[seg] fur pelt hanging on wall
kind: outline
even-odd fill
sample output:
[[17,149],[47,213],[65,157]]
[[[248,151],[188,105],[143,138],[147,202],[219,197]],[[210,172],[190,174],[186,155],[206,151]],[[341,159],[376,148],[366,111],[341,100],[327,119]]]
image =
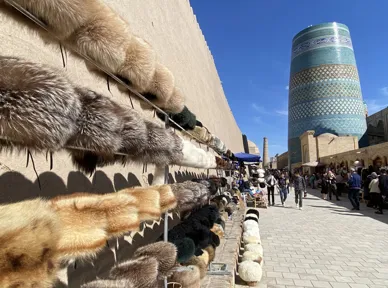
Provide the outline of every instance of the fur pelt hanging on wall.
[[172,190],[176,197],[178,202],[177,208],[180,212],[184,212],[189,211],[199,205],[203,205],[206,203],[209,196],[209,192],[206,186],[199,183],[191,182],[192,181],[187,181],[182,183],[176,183],[171,185]]
[[172,209],[176,208],[177,204],[177,200],[174,194],[170,185],[162,185],[154,187],[159,192],[160,198],[160,202],[161,212],[164,213]]
[[165,106],[164,110],[169,113],[181,113],[184,108],[185,98],[182,91],[177,87],[175,87],[173,92],[170,98],[165,105]]
[[30,287],[47,288],[51,287],[55,281],[59,264],[56,255],[57,246],[61,237],[62,228],[59,220],[57,216],[51,208],[48,202],[41,199],[34,199],[12,204],[4,205],[0,205],[0,287]]
[[195,168],[212,169],[217,167],[215,156],[210,153],[202,149],[197,147],[191,142],[187,140],[182,139],[183,148],[182,149],[183,158],[178,161],[172,163],[177,165]]
[[171,243],[167,242],[158,242],[151,244],[138,248],[135,252],[133,257],[135,258],[144,256],[147,257],[151,257],[155,258],[158,262],[158,277],[161,281],[164,277],[169,277],[173,273],[173,269],[177,267],[177,249],[175,245]]
[[[184,106],[184,107],[180,113],[170,113],[169,116],[171,119],[184,129],[187,130],[192,130],[195,128],[196,122],[196,115],[191,112],[187,107],[188,106]],[[163,121],[165,116],[164,114],[157,112],[157,116]],[[170,125],[178,130],[181,130],[181,128],[177,126],[173,123]]]
[[11,142],[0,140],[1,147],[12,145],[19,148],[26,148],[38,150],[44,150],[55,151],[63,148],[66,142],[76,130],[76,122],[81,110],[81,104],[78,97],[73,88],[72,84],[58,71],[48,66],[33,63],[17,58],[0,56],[0,96],[2,100],[0,106],[0,129],[2,136],[8,138]]
[[159,264],[156,258],[143,256],[119,264],[111,269],[110,276],[112,279],[121,280],[130,279],[134,287],[157,287],[157,281]]
[[119,191],[119,193],[130,195],[138,200],[139,205],[138,206],[138,212],[140,221],[154,220],[158,220],[161,216],[160,201],[160,196],[159,192],[151,187],[149,188],[139,188],[141,187],[133,189],[129,188]]

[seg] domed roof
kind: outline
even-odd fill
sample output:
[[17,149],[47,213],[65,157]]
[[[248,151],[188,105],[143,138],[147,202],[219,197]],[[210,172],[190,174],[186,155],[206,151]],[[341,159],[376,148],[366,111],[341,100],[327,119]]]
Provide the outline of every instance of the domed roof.
[[319,137],[333,137],[337,138],[338,136],[334,134],[330,133],[324,133],[318,136]]

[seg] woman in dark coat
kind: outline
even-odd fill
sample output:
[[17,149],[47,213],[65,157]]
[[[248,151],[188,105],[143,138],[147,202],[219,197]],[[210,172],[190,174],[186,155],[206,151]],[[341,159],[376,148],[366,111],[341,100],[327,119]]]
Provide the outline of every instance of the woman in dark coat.
[[322,176],[321,189],[322,199],[326,200],[327,198],[327,197],[329,186],[327,175],[326,173]]

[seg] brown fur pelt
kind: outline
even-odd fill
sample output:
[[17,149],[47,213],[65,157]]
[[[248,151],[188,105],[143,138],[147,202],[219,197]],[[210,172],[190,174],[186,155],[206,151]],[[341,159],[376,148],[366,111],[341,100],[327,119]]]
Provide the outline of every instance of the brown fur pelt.
[[147,188],[137,187],[139,188],[129,188],[119,191],[119,193],[130,195],[138,200],[139,205],[138,206],[138,212],[140,221],[157,220],[161,217],[160,200],[160,196],[159,192],[151,187]]
[[164,213],[168,211],[169,210],[174,209],[177,205],[177,200],[174,194],[170,185],[163,185],[159,186],[155,186],[154,189],[155,187],[158,191],[160,195],[160,200],[161,212]]
[[58,256],[64,260],[75,258],[90,258],[95,257],[97,253],[105,246],[108,236],[107,232],[109,225],[105,210],[102,208],[103,202],[100,196],[86,193],[78,193],[65,196],[61,196],[51,199],[52,206],[59,217],[62,225],[63,233],[58,246]]
[[196,256],[193,256],[185,263],[181,265],[187,266],[191,265],[193,266],[197,266],[200,272],[200,279],[202,279],[206,277],[207,273],[207,266],[205,262],[203,260]]
[[216,249],[211,245],[209,245],[209,246],[204,249],[204,250],[208,252],[209,258],[209,264],[214,261],[216,253]]
[[203,261],[206,265],[207,267],[209,264],[209,254],[206,250],[202,250],[202,255],[198,256],[197,257]]
[[74,90],[72,84],[58,71],[47,66],[33,63],[17,58],[0,56],[0,97],[2,101],[0,108],[0,130],[3,137],[9,138],[9,141],[5,140],[0,140],[0,147],[11,147],[35,149],[39,151],[44,150],[55,151],[63,148],[66,142],[76,130],[76,122],[81,110],[81,105],[77,95]]
[[92,282],[90,282],[81,286],[83,288],[137,288],[128,280],[96,280]]
[[159,273],[158,276],[159,279],[163,279],[164,277],[168,277],[172,275],[174,268],[178,265],[176,260],[177,256],[177,249],[175,245],[171,243],[167,242],[158,242],[141,247],[136,250],[134,254],[134,258],[145,256],[146,257],[152,257],[156,259],[159,263],[158,268]]
[[59,240],[61,236],[61,226],[58,217],[50,207],[49,203],[40,199],[36,199],[0,206],[0,287],[50,288],[56,280],[56,273],[59,265],[56,255],[56,251]]
[[176,183],[171,185],[172,190],[176,197],[178,203],[177,208],[181,213],[191,210],[197,206],[206,204],[209,196],[209,192],[208,188],[204,185],[200,183],[196,183],[191,181],[186,181],[182,183]]
[[215,223],[211,229],[212,232],[216,234],[219,238],[224,238],[224,230],[221,225],[216,223],[216,225]]
[[146,288],[151,287],[157,287],[158,268],[159,266],[157,259],[150,257],[138,257],[138,258],[121,263],[111,269],[110,274],[111,278],[119,280],[122,279],[130,279],[134,286],[135,287],[142,287]]
[[182,267],[175,272],[174,273],[169,279],[170,282],[175,282],[179,283],[185,288],[201,288],[200,275],[199,267],[191,265],[189,266]]
[[179,113],[183,111],[185,102],[185,98],[182,91],[179,88],[175,87],[173,92],[170,98],[165,105],[165,109],[164,110],[169,113]]

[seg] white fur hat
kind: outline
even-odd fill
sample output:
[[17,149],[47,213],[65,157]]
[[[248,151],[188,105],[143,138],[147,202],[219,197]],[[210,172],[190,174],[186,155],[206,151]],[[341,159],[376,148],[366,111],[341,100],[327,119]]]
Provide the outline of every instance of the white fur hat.
[[250,213],[248,214],[247,215],[246,213],[245,218],[249,217],[256,218],[258,221],[259,219],[259,218],[256,214]]
[[261,244],[261,239],[259,237],[255,236],[247,236],[243,238],[244,243],[245,245],[250,244]]
[[262,256],[263,256],[263,248],[261,244],[248,244],[244,246],[244,250],[247,251],[249,251],[257,253]]
[[245,251],[242,257],[242,262],[247,261],[253,261],[259,263],[262,267],[263,262],[263,258],[260,254],[250,251]]
[[243,238],[246,237],[250,236],[254,236],[260,238],[260,231],[257,229],[251,229],[253,230],[248,230],[243,233]]
[[249,261],[244,261],[239,264],[238,272],[241,279],[245,281],[250,286],[256,286],[257,282],[261,281],[262,277],[262,267],[258,263],[251,261],[247,260]]
[[256,228],[259,229],[258,223],[256,221],[252,220],[248,220],[243,223],[243,229],[244,231],[251,230]]

